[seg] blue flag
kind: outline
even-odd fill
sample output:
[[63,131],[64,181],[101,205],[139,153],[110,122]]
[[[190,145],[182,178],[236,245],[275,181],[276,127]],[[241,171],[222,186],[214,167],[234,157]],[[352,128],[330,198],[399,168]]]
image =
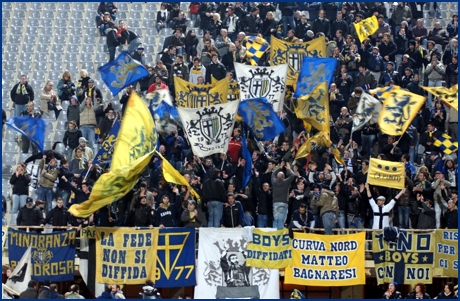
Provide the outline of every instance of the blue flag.
[[114,96],[118,94],[121,90],[130,85],[149,75],[147,70],[139,61],[135,60],[131,57],[126,50],[119,55],[115,61],[112,61],[102,66],[98,69],[102,79],[108,87]]
[[114,149],[120,127],[120,122],[121,121],[117,120],[114,125],[113,125],[106,138],[103,142],[100,148],[93,161],[93,164],[103,164],[111,162]]
[[242,118],[247,127],[249,128],[253,136],[258,140],[263,141],[270,140],[274,138],[285,130],[285,126],[273,109],[273,106],[264,98],[257,98],[253,99],[248,99],[240,102],[238,109],[238,113]]
[[27,137],[37,148],[41,153],[44,153],[44,145],[47,122],[41,118],[33,118],[29,116],[19,116],[17,117],[11,117],[6,121],[6,125],[10,127],[14,130]]
[[331,85],[332,81],[338,61],[337,59],[331,58],[321,58],[305,57],[303,62],[303,66],[300,72],[298,79],[297,88],[293,97],[297,98],[310,94],[317,85],[323,82],[327,82],[327,88]]
[[155,287],[159,288],[168,287],[196,286],[195,265],[196,256],[195,251],[195,228],[169,228],[167,229],[160,229],[157,252],[157,272],[156,276]]
[[245,131],[243,131],[242,140],[242,155],[246,162],[245,163],[245,167],[243,176],[241,189],[244,190],[249,182],[250,178],[251,178],[252,166],[252,155],[249,150],[247,146],[247,140]]

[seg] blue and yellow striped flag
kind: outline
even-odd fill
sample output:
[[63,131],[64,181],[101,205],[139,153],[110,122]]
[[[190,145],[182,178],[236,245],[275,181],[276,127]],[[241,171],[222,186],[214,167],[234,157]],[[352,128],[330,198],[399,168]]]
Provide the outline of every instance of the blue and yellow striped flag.
[[453,153],[458,151],[458,142],[453,140],[451,137],[444,133],[439,138],[435,138],[434,145],[440,148],[441,151],[446,154],[449,155]]
[[259,60],[269,48],[270,46],[266,40],[261,37],[255,36],[249,36],[244,39],[248,42],[246,42],[246,54],[250,59],[251,65],[256,66],[257,65]]
[[111,170],[107,173],[103,174],[96,182],[92,190],[88,200],[80,204],[75,204],[69,208],[69,212],[74,216],[84,218],[89,216],[99,209],[120,199],[124,196],[134,187],[143,171],[147,166],[154,154],[157,141],[157,135],[153,119],[148,109],[139,96],[133,92],[128,100],[125,113],[117,139],[113,156]]

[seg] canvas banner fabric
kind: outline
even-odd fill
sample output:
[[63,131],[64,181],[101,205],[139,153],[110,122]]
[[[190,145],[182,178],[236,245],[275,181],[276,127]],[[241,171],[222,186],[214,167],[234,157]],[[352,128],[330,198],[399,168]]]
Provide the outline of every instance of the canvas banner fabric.
[[247,259],[246,264],[252,267],[263,268],[278,269],[287,267],[291,263],[292,255],[291,240],[289,236],[289,230],[287,229],[272,231],[265,231],[265,229],[261,229],[255,228],[253,232],[253,238],[252,242],[248,244],[247,253]]
[[438,229],[435,233],[435,254],[434,275],[438,276],[458,278],[458,230],[444,230]]

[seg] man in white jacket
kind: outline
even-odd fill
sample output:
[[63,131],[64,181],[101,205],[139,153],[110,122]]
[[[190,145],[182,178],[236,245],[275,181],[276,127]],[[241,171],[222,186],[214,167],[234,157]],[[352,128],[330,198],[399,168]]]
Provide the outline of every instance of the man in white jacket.
[[385,206],[386,197],[382,196],[377,197],[377,204],[372,196],[368,183],[365,184],[370,205],[373,211],[373,216],[374,216],[372,229],[383,229],[390,226],[389,223],[389,216],[390,212],[393,208],[397,201],[405,191],[405,188],[400,191],[397,196],[393,199],[387,204]]

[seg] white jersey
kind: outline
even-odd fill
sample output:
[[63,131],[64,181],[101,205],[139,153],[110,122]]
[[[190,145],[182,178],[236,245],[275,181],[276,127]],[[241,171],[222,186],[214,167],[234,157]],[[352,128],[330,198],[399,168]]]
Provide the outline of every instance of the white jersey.
[[393,198],[386,206],[380,207],[378,206],[373,198],[369,198],[369,202],[372,209],[374,218],[373,221],[373,225],[372,229],[383,229],[390,226],[389,222],[389,218],[390,212],[394,206],[396,202]]

